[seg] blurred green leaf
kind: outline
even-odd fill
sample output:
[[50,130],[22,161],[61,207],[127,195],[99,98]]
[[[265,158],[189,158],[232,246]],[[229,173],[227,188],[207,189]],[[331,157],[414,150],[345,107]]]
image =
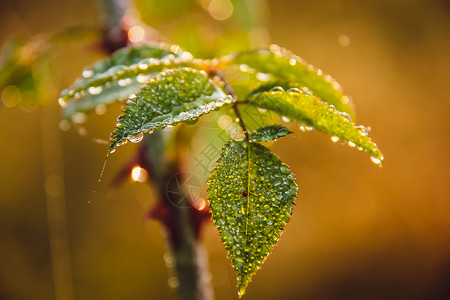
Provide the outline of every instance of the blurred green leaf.
[[276,244],[290,219],[294,202],[294,198],[297,194],[298,188],[288,166],[282,163],[278,157],[270,152],[267,148],[257,143],[245,141],[230,141],[225,147],[208,181],[208,196],[212,213],[213,222],[218,228],[220,235],[237,274],[237,282],[239,295],[243,295],[248,284],[255,273],[261,266]]
[[114,54],[106,59],[95,64],[93,67],[85,69],[82,73],[83,77],[77,80],[73,86],[61,93],[60,103],[64,108],[63,118],[71,119],[77,113],[90,111],[99,105],[106,105],[115,101],[127,99],[132,94],[137,92],[162,70],[186,66],[195,67],[192,57],[188,52],[183,51],[177,46],[168,47],[164,45],[147,45],[135,47],[125,48],[118,51]]
[[129,141],[134,142],[139,142],[142,138],[144,134],[149,134],[156,130],[175,125],[181,122],[189,122],[197,119],[202,115],[208,113],[234,101],[230,96],[226,96],[222,90],[208,78],[207,74],[203,71],[187,68],[164,71],[152,78],[148,84],[129,100],[123,114],[119,116],[116,128],[111,137],[111,143],[108,151],[112,153],[116,147]]

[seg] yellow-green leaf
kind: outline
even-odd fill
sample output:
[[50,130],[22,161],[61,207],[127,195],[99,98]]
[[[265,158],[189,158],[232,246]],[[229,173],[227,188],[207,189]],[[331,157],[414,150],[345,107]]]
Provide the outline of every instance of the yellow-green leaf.
[[254,94],[248,97],[246,101],[255,106],[271,110],[292,120],[295,120],[323,132],[330,134],[335,142],[341,140],[346,141],[348,145],[366,151],[372,155],[372,161],[381,165],[384,159],[382,153],[368,135],[367,129],[362,126],[356,126],[351,120],[346,113],[339,112],[332,106],[309,93],[305,93],[299,89],[292,89],[287,91],[281,90],[274,90]]

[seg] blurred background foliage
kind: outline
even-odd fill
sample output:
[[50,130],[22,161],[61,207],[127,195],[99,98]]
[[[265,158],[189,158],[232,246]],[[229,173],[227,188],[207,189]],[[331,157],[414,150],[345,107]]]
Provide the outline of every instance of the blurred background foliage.
[[[247,291],[245,299],[446,299],[450,297],[450,204],[449,196],[450,160],[448,153],[450,126],[447,115],[450,105],[448,90],[450,59],[450,4],[446,0],[374,1],[337,0],[312,1],[264,0],[176,0],[157,1],[135,0],[142,20],[195,55],[205,57],[226,54],[231,51],[276,43],[286,47],[336,78],[356,103],[357,122],[373,127],[371,134],[387,158],[383,172],[369,162],[367,155],[330,142],[325,135],[316,132],[302,133],[296,127],[293,134],[275,143],[273,149],[289,165],[297,176],[300,192],[292,220],[279,244]],[[1,90],[0,117],[0,299],[55,299],[51,262],[51,213],[48,209],[49,200],[58,199],[66,204],[67,216],[60,216],[66,222],[70,259],[74,299],[175,299],[164,260],[166,249],[158,222],[145,220],[144,216],[154,202],[152,191],[146,184],[130,181],[115,190],[107,184],[137,148],[128,144],[109,159],[102,183],[97,183],[107,145],[94,143],[94,139],[107,139],[121,106],[110,109],[100,117],[91,118],[85,127],[76,127],[61,133],[56,128],[69,129],[59,121],[58,93],[77,77],[85,66],[103,57],[98,41],[99,11],[94,1],[82,0],[0,0],[0,46],[0,86]],[[236,294],[234,274],[215,228],[207,224],[203,236],[210,260],[213,286],[217,300],[235,299]],[[204,117],[200,132],[215,134],[216,116]],[[192,143],[193,151],[200,158],[207,142],[199,134]],[[52,165],[52,161],[60,161],[62,166]],[[48,170],[59,170],[58,176]]]

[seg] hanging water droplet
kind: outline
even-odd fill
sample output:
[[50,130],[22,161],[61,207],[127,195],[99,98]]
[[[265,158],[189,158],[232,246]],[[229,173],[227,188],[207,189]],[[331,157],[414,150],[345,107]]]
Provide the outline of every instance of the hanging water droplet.
[[68,105],[67,104],[61,96],[58,100],[58,104],[63,108],[64,108]]
[[352,147],[353,149],[356,145],[356,144],[350,141],[348,141],[348,146]]
[[295,66],[297,64],[297,60],[295,58],[291,58],[289,61],[289,63],[291,66]]
[[370,156],[372,157],[370,158],[372,162],[378,165],[380,165],[382,161],[382,160],[374,156]]
[[314,127],[307,126],[303,124],[300,124],[299,129],[303,132],[308,132],[314,130]]
[[97,87],[90,87],[88,88],[88,92],[93,95],[97,95],[101,93],[103,91],[103,87],[99,86]]
[[339,141],[340,140],[339,137],[335,136],[333,136],[329,139],[331,139],[331,141],[335,143]]

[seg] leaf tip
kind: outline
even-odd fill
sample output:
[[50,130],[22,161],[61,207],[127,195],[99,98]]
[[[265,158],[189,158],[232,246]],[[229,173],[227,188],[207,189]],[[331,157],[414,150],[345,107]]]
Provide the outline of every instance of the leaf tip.
[[247,285],[248,284],[241,284],[243,285],[239,285],[238,288],[238,298],[241,299],[245,293]]

